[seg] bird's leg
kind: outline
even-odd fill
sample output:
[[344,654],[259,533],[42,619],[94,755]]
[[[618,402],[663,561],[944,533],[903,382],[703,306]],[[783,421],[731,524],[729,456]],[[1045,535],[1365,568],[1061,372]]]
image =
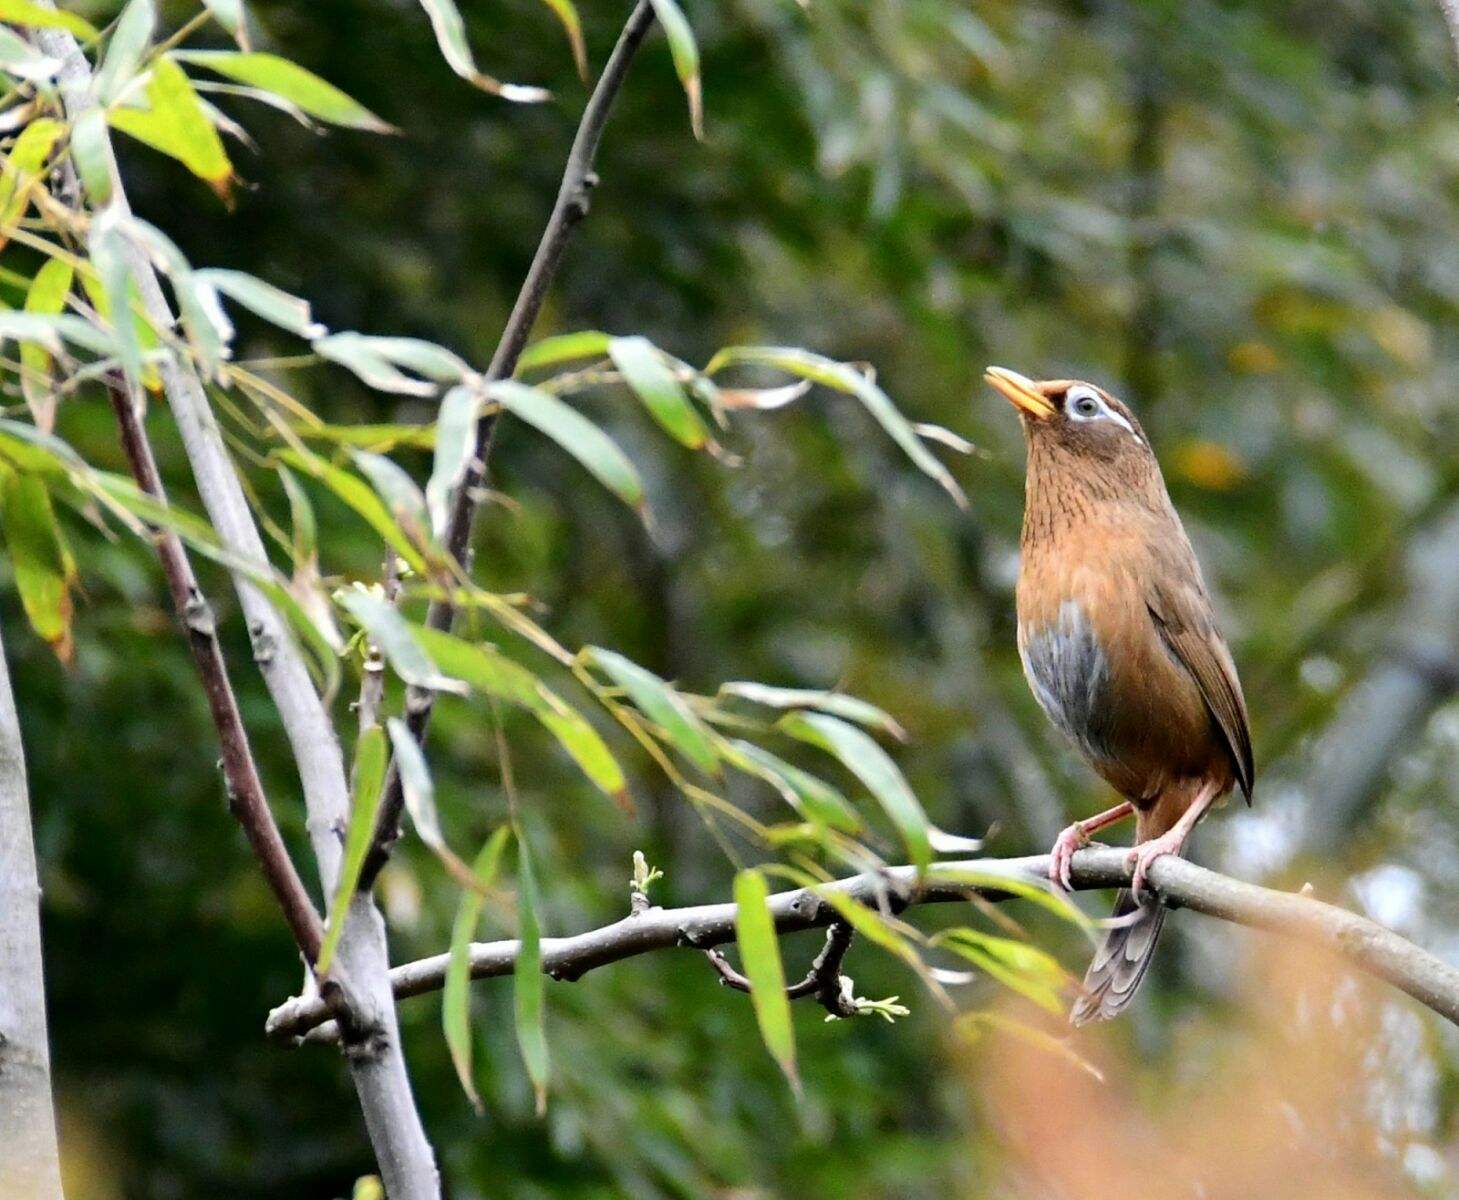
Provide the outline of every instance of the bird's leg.
[[1092,834],[1131,815],[1133,807],[1129,801],[1125,801],[1086,820],[1071,824],[1059,834],[1050,852],[1049,876],[1052,882],[1066,891],[1071,890],[1071,859],[1076,851],[1088,845]]
[[1216,784],[1205,784],[1175,824],[1165,833],[1141,843],[1131,849],[1126,862],[1133,868],[1131,890],[1136,900],[1143,899],[1149,867],[1159,858],[1169,854],[1179,855],[1194,828],[1218,796],[1220,789]]

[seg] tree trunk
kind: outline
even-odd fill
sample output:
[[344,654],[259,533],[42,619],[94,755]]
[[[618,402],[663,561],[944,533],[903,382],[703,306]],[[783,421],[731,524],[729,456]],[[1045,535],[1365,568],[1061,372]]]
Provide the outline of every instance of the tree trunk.
[[58,1200],[62,1195],[58,1146],[51,1089],[39,914],[40,891],[32,837],[26,772],[17,715],[3,649],[0,643],[0,1195],[9,1200]]

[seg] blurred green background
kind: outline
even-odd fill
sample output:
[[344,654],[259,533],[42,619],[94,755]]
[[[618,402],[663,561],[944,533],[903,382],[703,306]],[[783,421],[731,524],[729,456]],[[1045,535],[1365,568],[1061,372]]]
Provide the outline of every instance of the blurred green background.
[[[606,644],[700,692],[731,679],[849,689],[891,711],[912,734],[898,758],[935,821],[1009,854],[1034,852],[1102,793],[1034,707],[1018,671],[1011,609],[1023,480],[1017,422],[978,382],[986,363],[1103,383],[1138,408],[1216,591],[1252,711],[1259,769],[1255,809],[1217,815],[1196,841],[1195,857],[1251,878],[1318,886],[1449,955],[1459,955],[1459,708],[1450,701],[1459,663],[1459,67],[1432,0],[1053,2],[1046,0],[686,0],[704,58],[707,139],[694,143],[666,46],[655,32],[635,64],[599,157],[600,186],[537,331],[639,332],[693,363],[733,340],[794,344],[875,366],[881,383],[913,419],[942,423],[979,447],[952,467],[973,502],[960,514],[849,401],[822,393],[779,413],[738,415],[724,442],[743,462],[728,466],[674,447],[617,391],[587,401],[644,472],[659,522],[650,534],[562,454],[510,420],[501,431],[478,565],[488,586],[531,593],[564,644]],[[152,554],[136,542],[107,543],[73,527],[85,588],[69,670],[27,631],[9,585],[2,606],[33,778],[59,1100],[77,1197],[340,1197],[372,1162],[346,1075],[332,1052],[265,1044],[264,1014],[299,986],[302,970],[224,805],[212,730]],[[977,1102],[977,1065],[909,974],[859,946],[847,965],[865,995],[900,993],[915,1011],[896,1026],[796,1012],[807,1097],[799,1107],[758,1041],[749,1007],[689,952],[651,955],[548,989],[555,1096],[538,1121],[511,1034],[509,985],[476,985],[483,1118],[454,1082],[431,998],[401,1009],[415,1086],[453,1197],[919,1197],[1029,1195],[1000,1175],[1000,1143]],[[232,151],[246,183],[231,214],[182,169],[133,143],[122,147],[133,202],[198,264],[243,268],[309,298],[330,327],[425,336],[485,363],[539,235],[584,96],[556,22],[533,0],[464,1],[482,68],[554,89],[553,103],[515,107],[470,89],[442,63],[421,10],[406,0],[259,1],[251,5],[257,41],[321,73],[400,128],[399,136],[315,135],[273,111],[238,107],[262,152]],[[621,916],[633,849],[666,869],[665,905],[725,899],[733,870],[691,810],[629,751],[640,814],[629,821],[588,790],[529,727],[509,726],[551,934]],[[1382,1194],[1455,1194],[1459,1040],[1398,1001],[1388,1003],[1354,1113],[1373,1136]],[[1177,917],[1150,987],[1108,1045],[1137,1054],[1139,1087],[1170,1085],[1184,1031],[1201,1028],[1208,1055],[1241,1038],[1238,978],[1257,935]],[[505,815],[493,739],[479,712],[446,704],[432,732],[432,760],[453,837],[471,847]],[[281,733],[249,661],[235,602],[216,571],[207,575],[272,799],[291,842],[303,850],[302,809]],[[432,859],[409,849],[381,881],[397,961],[445,946],[456,894]],[[425,420],[419,402],[386,402],[334,368],[289,377],[330,421]],[[352,579],[378,572],[377,543],[343,507],[321,507],[326,568]],[[91,461],[121,467],[110,413],[99,399],[63,407],[59,428]],[[581,0],[590,58],[600,68],[629,5]],[[177,499],[192,495],[162,406],[149,417]],[[293,352],[263,327],[246,329],[241,354]],[[1041,939],[1082,968],[1078,940],[1033,922]],[[787,940],[791,973],[818,942]]]

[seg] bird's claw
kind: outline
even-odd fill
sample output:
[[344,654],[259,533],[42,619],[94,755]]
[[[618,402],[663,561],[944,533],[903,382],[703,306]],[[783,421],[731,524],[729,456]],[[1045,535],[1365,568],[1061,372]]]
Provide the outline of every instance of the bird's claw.
[[1089,844],[1089,838],[1081,824],[1075,823],[1064,829],[1057,837],[1050,853],[1049,877],[1054,886],[1066,892],[1072,891],[1072,858],[1075,852]]
[[1150,868],[1158,858],[1168,855],[1179,855],[1183,847],[1183,840],[1176,831],[1172,831],[1132,847],[1126,858],[1126,865],[1132,869],[1130,890],[1136,901],[1142,902],[1146,899],[1147,877]]

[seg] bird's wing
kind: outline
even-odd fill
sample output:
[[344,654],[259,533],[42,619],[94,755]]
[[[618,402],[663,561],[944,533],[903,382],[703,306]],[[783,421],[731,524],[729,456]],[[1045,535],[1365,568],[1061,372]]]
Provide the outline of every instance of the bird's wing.
[[1201,587],[1185,583],[1170,586],[1156,583],[1147,594],[1147,606],[1156,627],[1174,655],[1192,675],[1227,744],[1242,791],[1249,802],[1254,778],[1254,766],[1247,711],[1234,661],[1225,642],[1217,628],[1208,598]]

